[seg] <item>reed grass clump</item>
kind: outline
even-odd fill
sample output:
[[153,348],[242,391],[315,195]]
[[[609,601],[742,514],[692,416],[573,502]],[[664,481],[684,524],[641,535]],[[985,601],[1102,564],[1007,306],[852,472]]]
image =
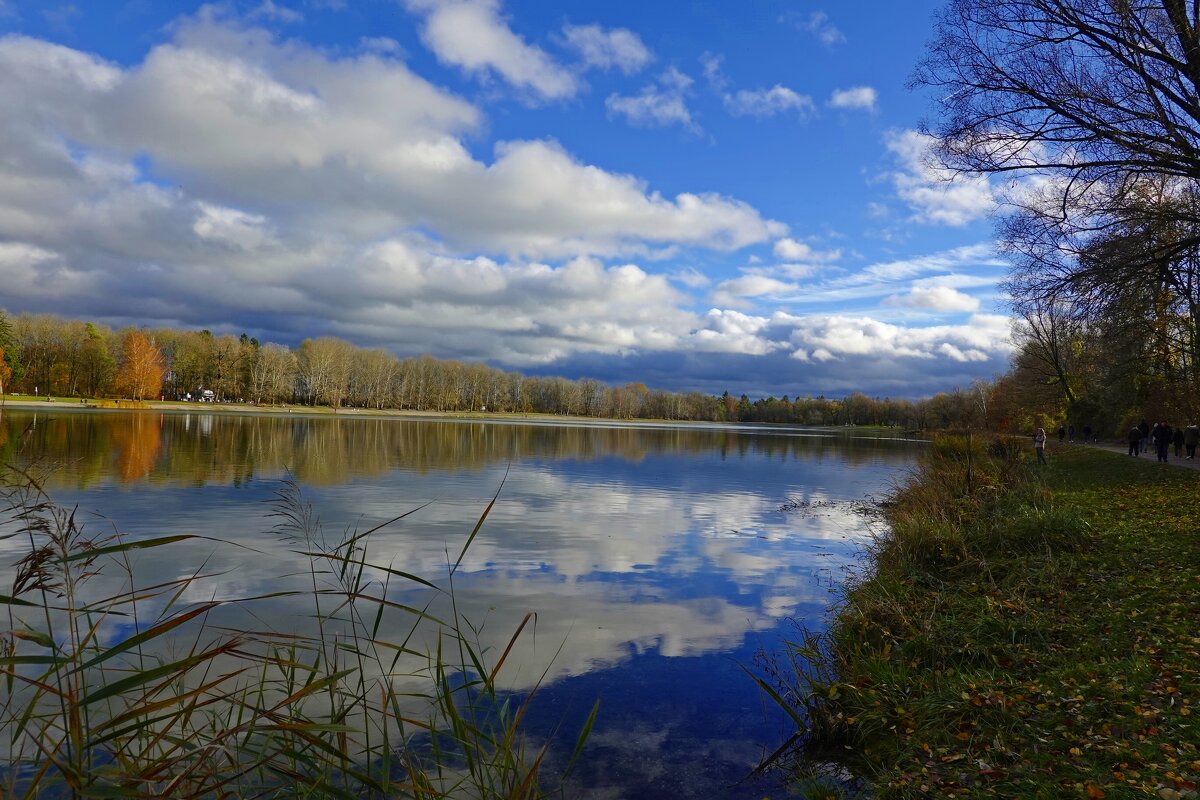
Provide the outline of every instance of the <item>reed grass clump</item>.
[[[210,798],[273,797],[335,798],[538,798],[551,794],[556,784],[542,772],[549,743],[534,744],[522,731],[522,722],[538,688],[514,697],[500,690],[499,677],[507,659],[537,624],[528,614],[500,654],[480,646],[480,628],[462,616],[453,600],[453,576],[491,507],[485,510],[446,572],[450,589],[370,558],[371,536],[407,513],[371,529],[328,538],[296,483],[284,484],[273,507],[279,538],[308,564],[304,587],[232,599],[188,600],[210,575],[203,564],[179,577],[141,578],[135,564],[139,551],[164,550],[201,537],[180,535],[134,540],[113,531],[94,535],[73,509],[54,505],[33,473],[9,471],[4,479],[1,531],[7,547],[24,551],[12,570],[12,588],[0,600],[7,614],[7,630],[0,634],[0,797]],[[310,607],[304,623],[271,624],[255,615],[255,606],[282,598],[301,599]],[[396,601],[398,585],[423,590],[431,601],[417,605]],[[579,755],[597,710],[595,706],[575,744],[567,770]],[[432,614],[432,598],[449,594],[449,614]]]

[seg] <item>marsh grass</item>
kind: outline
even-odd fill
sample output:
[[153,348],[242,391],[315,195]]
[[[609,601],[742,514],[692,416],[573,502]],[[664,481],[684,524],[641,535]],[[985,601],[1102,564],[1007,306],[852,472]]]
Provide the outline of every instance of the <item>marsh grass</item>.
[[[536,617],[527,615],[499,654],[481,645],[481,629],[461,614],[453,596],[453,576],[496,500],[488,505],[455,558],[447,557],[448,588],[370,557],[371,535],[402,520],[410,511],[373,528],[328,538],[297,483],[285,481],[272,505],[276,536],[308,565],[303,587],[233,599],[187,600],[212,576],[203,563],[182,577],[144,581],[135,569],[138,551],[167,551],[199,536],[182,535],[133,540],[114,531],[95,536],[80,522],[75,509],[54,505],[34,473],[8,472],[4,495],[8,546],[23,544],[10,593],[0,596],[9,621],[0,641],[0,796],[98,798],[304,797],[309,798],[535,798],[551,795],[559,784],[542,774],[548,743],[534,747],[521,726],[538,686],[518,697],[502,692],[500,676],[508,658],[536,628]],[[285,598],[307,601],[307,625],[227,625],[217,617],[254,620],[256,605]],[[566,769],[577,759],[597,712],[595,706],[579,734]],[[421,606],[399,602],[400,587],[428,594]],[[429,610],[448,594],[450,612],[439,618]]]

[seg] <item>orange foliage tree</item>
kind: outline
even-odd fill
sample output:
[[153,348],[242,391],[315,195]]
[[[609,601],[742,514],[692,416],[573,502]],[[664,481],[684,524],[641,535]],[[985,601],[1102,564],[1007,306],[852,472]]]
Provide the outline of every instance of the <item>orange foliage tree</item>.
[[123,336],[121,362],[117,377],[117,386],[121,393],[139,401],[160,393],[166,368],[162,352],[152,340],[139,331],[131,330]]
[[5,361],[5,352],[3,347],[0,347],[0,396],[3,396],[5,384],[11,379],[12,371]]

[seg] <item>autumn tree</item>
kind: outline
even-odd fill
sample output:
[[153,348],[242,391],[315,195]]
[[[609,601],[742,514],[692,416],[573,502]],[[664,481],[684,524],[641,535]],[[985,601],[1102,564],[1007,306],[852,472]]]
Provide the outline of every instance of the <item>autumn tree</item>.
[[125,333],[122,339],[121,356],[116,382],[118,390],[138,401],[158,395],[161,390],[163,378],[166,369],[162,353],[154,342],[140,331],[130,330]]
[[303,340],[297,352],[299,372],[306,394],[311,402],[330,406],[336,410],[344,403],[349,391],[354,349],[352,343],[333,337]]
[[284,402],[291,399],[295,391],[295,384],[298,367],[296,357],[286,346],[269,343],[255,350],[250,365],[250,395],[255,403],[270,402]]
[[4,387],[10,382],[14,372],[12,365],[15,361],[13,331],[12,325],[4,311],[0,308],[0,397],[3,397],[5,391]]

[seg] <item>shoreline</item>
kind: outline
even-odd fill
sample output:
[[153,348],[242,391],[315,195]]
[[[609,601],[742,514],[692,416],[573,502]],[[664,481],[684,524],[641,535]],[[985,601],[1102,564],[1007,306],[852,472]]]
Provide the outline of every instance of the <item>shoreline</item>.
[[799,786],[828,784],[823,758],[832,755],[879,798],[906,797],[1193,796],[1200,776],[1200,691],[1194,619],[1200,604],[1200,543],[1191,517],[1171,501],[1196,495],[1195,474],[1089,447],[1063,448],[1047,469],[1032,465],[1026,452],[1012,451],[1000,460],[977,453],[975,484],[989,490],[963,496],[963,443],[935,442],[927,460],[886,509],[891,531],[868,548],[869,568],[836,608],[830,634],[788,644],[790,654],[815,660],[817,671],[786,675],[773,696],[794,698],[796,719],[804,719],[795,737],[811,761],[799,761]]
[[32,411],[54,409],[81,412],[153,412],[178,414],[205,413],[263,416],[326,417],[361,419],[389,419],[415,421],[478,422],[529,425],[569,425],[585,427],[618,427],[712,429],[752,432],[800,432],[812,435],[843,435],[867,432],[890,434],[871,437],[882,440],[927,441],[910,431],[870,426],[808,426],[785,424],[726,422],[699,420],[626,419],[533,413],[462,412],[422,411],[407,409],[380,409],[346,408],[335,410],[326,406],[265,406],[246,403],[209,403],[177,401],[142,401],[141,405],[129,400],[54,399],[7,395],[0,398],[0,414],[7,408]]

